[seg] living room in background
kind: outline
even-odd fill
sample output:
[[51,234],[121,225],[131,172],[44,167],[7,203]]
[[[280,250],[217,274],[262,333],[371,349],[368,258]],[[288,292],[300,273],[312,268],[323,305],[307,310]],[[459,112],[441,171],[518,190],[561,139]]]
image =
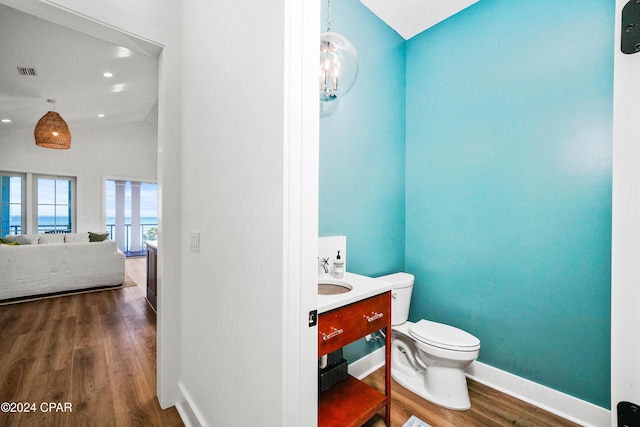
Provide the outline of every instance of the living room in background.
[[22,234],[25,228],[25,178],[24,174],[7,172],[0,172],[0,238],[8,234]]
[[75,178],[71,177],[51,176],[38,175],[34,176],[36,204],[37,204],[36,215],[37,233],[69,233],[75,231],[75,217],[74,213],[75,195]]
[[120,179],[106,179],[106,230],[110,234],[110,239],[118,241],[118,247],[128,256],[144,255],[146,251],[146,240],[157,240],[158,230],[157,226],[158,196],[157,183]]

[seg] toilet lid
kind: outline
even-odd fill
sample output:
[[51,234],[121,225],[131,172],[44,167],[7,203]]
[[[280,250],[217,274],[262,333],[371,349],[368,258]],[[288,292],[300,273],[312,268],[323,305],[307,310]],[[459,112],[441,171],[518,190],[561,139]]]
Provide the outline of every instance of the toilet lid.
[[480,343],[479,339],[467,332],[452,326],[425,320],[420,320],[411,326],[409,332],[412,337],[424,343],[443,349],[461,351],[474,351],[480,349]]

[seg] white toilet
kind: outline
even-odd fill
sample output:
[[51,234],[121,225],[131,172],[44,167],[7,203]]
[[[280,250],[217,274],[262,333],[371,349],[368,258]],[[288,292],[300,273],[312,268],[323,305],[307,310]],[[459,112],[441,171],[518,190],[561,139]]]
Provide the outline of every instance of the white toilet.
[[431,402],[450,409],[465,410],[471,408],[464,369],[478,357],[480,346],[479,338],[452,326],[425,320],[420,320],[415,323],[407,321],[414,280],[414,276],[407,273],[396,273],[378,278],[395,284],[392,290],[392,342],[391,369],[392,377],[405,388]]

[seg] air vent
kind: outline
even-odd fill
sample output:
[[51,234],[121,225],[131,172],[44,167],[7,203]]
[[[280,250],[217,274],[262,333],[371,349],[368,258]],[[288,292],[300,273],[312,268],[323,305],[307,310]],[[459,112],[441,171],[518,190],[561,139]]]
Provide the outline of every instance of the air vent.
[[37,76],[37,72],[35,68],[23,67],[17,67],[20,76]]

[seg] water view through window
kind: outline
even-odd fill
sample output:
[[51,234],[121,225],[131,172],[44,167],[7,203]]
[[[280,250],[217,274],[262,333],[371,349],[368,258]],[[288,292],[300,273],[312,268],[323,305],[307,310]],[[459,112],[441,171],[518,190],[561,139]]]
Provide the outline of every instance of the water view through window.
[[37,224],[38,232],[72,232],[73,208],[72,202],[73,198],[72,179],[48,178],[37,178],[37,214],[38,222]]
[[[0,171],[0,238],[9,234],[40,233],[61,233],[75,231],[75,177],[66,177],[25,174]],[[108,179],[106,183],[106,230],[110,235],[110,239],[116,240],[124,252],[144,252],[145,248],[144,242],[148,240],[157,240],[158,190],[156,183]],[[33,184],[34,198],[26,195],[27,180]],[[26,217],[28,203],[33,216],[29,218]]]
[[145,251],[144,242],[157,239],[157,232],[158,192],[156,183],[140,182],[136,181],[108,179],[106,183],[106,230],[110,235],[110,239],[118,241],[118,245],[125,253]]

